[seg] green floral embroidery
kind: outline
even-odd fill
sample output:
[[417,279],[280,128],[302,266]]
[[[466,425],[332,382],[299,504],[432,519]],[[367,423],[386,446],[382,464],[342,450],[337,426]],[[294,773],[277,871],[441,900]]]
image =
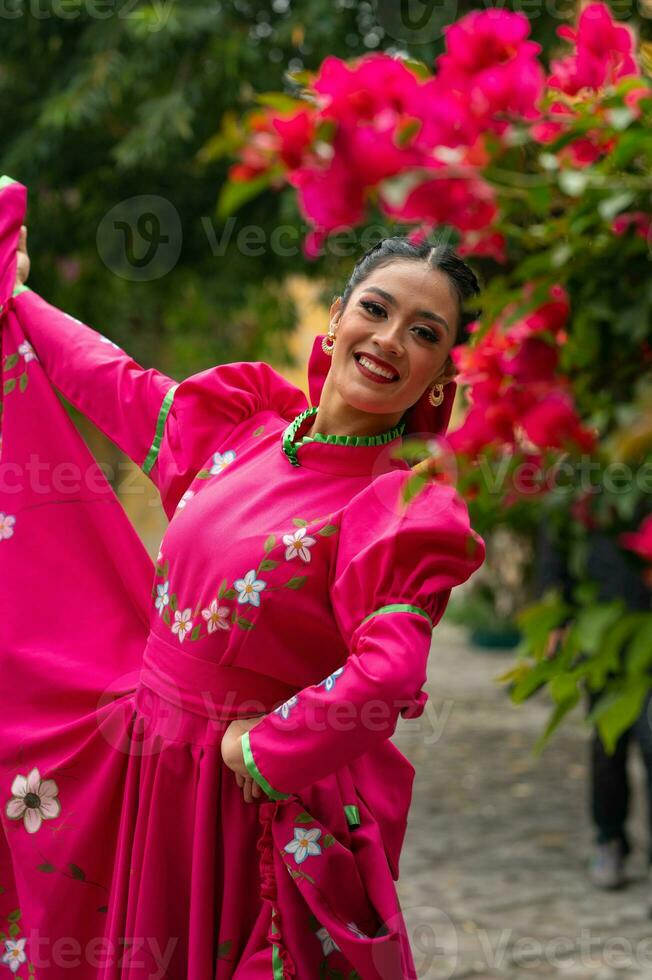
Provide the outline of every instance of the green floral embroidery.
[[17,352],[9,354],[4,356],[2,365],[3,379],[3,394],[8,394],[17,390],[20,394],[26,390],[28,383],[28,374],[25,366],[20,373],[4,379],[4,375],[20,364],[21,358],[24,362],[26,366],[29,361],[38,359],[31,344],[27,340],[23,340],[19,345]]
[[[311,560],[311,550],[317,543],[319,537],[331,537],[339,528],[330,522],[330,515],[309,521],[300,517],[291,518],[296,530],[282,535],[280,543],[276,534],[269,534],[262,545],[263,556],[256,567],[247,570],[245,574],[231,582],[223,577],[215,597],[203,609],[201,603],[183,608],[176,593],[170,590],[169,560],[156,562],[155,577],[164,581],[154,582],[151,594],[162,620],[182,642],[188,637],[193,642],[221,630],[228,630],[234,625],[246,630],[253,629],[255,622],[240,613],[238,607],[249,605],[257,608],[261,606],[261,594],[284,589],[300,590],[305,584],[309,575],[292,575],[284,581],[273,583],[262,577],[262,573],[270,573],[297,559],[308,565]],[[325,521],[322,527],[314,531],[314,537],[307,534],[307,528],[321,520]],[[285,548],[282,557],[270,558],[271,553],[278,548]]]
[[[25,952],[26,937],[21,935],[20,921],[23,915],[20,907],[12,910],[3,917],[6,924],[6,929],[0,929],[0,940],[4,945],[4,949],[0,958],[0,963],[9,967],[13,975],[16,975],[21,966],[26,964],[30,978],[35,976],[35,965],[29,961]],[[0,885],[0,897],[6,893],[6,889]]]

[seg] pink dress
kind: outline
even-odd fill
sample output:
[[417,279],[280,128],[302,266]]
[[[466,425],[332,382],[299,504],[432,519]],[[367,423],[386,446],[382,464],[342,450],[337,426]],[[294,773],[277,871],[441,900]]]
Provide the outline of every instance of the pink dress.
[[[470,529],[466,507],[453,488],[433,482],[403,511],[398,503],[408,464],[389,455],[401,442],[401,425],[379,437],[302,437],[314,414],[303,393],[265,363],[223,363],[178,382],[154,369],[145,370],[108,339],[25,288],[12,295],[18,229],[24,217],[25,187],[5,178],[0,187],[0,285],[3,392],[0,470],[0,677],[3,693],[0,741],[2,820],[0,839],[0,931],[2,962],[19,978],[247,980],[266,978],[400,980],[417,976],[395,885],[415,770],[389,739],[399,718],[421,715],[431,636],[454,586],[468,578],[484,558],[484,542]],[[152,478],[170,522],[153,565],[106,478],[76,430],[52,386],[99,427]],[[249,804],[221,756],[220,740],[231,719],[266,713],[242,741],[247,768],[266,793]],[[317,337],[310,364],[310,396],[316,405],[329,361]]]

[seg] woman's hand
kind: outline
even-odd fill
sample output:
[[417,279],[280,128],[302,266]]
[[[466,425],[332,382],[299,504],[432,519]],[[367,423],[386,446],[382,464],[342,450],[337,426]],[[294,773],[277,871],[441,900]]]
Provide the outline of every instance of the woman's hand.
[[252,779],[245,765],[243,756],[241,739],[243,734],[256,726],[265,715],[262,714],[254,717],[243,719],[236,719],[231,722],[225,731],[221,743],[221,753],[226,766],[234,772],[238,787],[243,789],[245,802],[250,802],[263,796],[263,791],[256,781]]
[[27,226],[21,225],[20,234],[17,249],[17,263],[15,284],[15,288],[25,283],[28,277],[30,269],[30,259],[27,250]]

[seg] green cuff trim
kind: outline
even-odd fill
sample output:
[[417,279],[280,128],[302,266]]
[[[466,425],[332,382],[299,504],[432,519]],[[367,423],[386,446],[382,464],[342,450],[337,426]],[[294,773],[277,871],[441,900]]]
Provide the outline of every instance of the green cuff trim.
[[352,828],[359,827],[361,824],[359,808],[355,805],[344,805],[344,809],[348,825]]
[[12,292],[12,297],[20,294],[25,291],[29,291],[30,287],[29,287],[24,284],[18,284],[14,289],[13,294]]
[[276,800],[289,798],[290,794],[282,793],[275,790],[263,776],[255,762],[250,744],[250,735],[248,731],[241,736],[244,761],[245,765],[251,776],[261,787],[270,798]]
[[0,189],[1,189],[12,184],[17,183],[17,181],[7,175],[2,175],[0,178]]
[[432,625],[432,619],[427,611],[417,606],[405,603],[393,603],[381,607],[368,615],[361,621],[364,623],[374,616],[379,614],[395,612],[409,612],[418,614],[425,618]]
[[167,392],[163,400],[157,421],[155,436],[147,455],[141,467],[145,474],[149,474],[157,458],[161,444],[166,421],[168,415],[173,401],[174,395],[180,384],[174,384]]

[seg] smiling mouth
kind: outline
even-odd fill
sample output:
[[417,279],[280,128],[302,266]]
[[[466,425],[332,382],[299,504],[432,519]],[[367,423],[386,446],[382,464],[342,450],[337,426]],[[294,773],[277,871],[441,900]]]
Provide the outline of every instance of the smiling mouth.
[[355,352],[353,356],[361,372],[367,377],[373,378],[374,381],[385,383],[393,383],[400,379],[400,375],[394,369],[383,367],[377,363],[370,357],[363,352]]

